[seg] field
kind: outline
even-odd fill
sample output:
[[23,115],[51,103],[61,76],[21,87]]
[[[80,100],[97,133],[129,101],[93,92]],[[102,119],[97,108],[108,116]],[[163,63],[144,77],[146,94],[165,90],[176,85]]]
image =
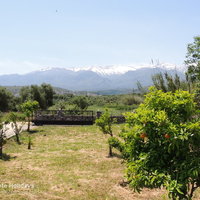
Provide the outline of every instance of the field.
[[[119,184],[124,178],[124,165],[119,153],[115,151],[115,155],[112,159],[107,157],[108,148],[107,143],[107,137],[100,132],[96,126],[43,126],[35,129],[31,135],[33,145],[31,150],[27,150],[28,136],[26,132],[21,135],[22,145],[17,145],[11,138],[5,146],[4,152],[7,156],[4,160],[0,160],[0,199],[5,200],[38,200],[42,199],[59,200],[168,200],[165,190],[151,190],[145,189],[141,194],[135,193],[128,187],[123,187]],[[122,125],[114,125],[114,133],[117,134],[120,130]]]

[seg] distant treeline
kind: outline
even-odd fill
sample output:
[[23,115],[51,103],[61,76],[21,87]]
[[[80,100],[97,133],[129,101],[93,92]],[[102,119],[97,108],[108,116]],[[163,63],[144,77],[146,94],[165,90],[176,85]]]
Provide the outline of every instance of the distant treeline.
[[5,88],[7,87],[0,87],[0,111],[4,112],[13,111],[17,111],[19,105],[29,100],[37,101],[39,103],[40,109],[86,109],[89,107],[93,107],[90,109],[94,109],[99,110],[102,106],[102,109],[106,107],[113,109],[124,110],[129,110],[134,108],[143,101],[143,96],[139,94],[110,95],[98,95],[90,93],[76,94],[78,93],[70,93],[70,91],[64,90],[57,88],[56,89],[49,84],[44,83],[40,85],[35,85],[20,87],[16,86]]

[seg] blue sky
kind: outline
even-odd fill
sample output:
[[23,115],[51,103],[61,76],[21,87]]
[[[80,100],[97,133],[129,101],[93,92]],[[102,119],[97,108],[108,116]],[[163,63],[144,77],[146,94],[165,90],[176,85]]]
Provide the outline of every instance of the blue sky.
[[0,0],[0,74],[11,73],[25,73],[45,67],[71,67],[94,66],[119,65],[129,65],[134,64],[149,63],[152,59],[179,65],[183,64],[185,57],[187,48],[187,44],[193,42],[193,37],[200,34],[200,0],[19,0],[15,1],[11,0]]

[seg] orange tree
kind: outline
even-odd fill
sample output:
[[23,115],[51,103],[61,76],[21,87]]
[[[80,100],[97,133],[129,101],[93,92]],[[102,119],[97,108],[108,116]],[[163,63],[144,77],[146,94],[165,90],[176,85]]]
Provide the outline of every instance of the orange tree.
[[127,165],[126,175],[129,183],[136,191],[140,191],[143,187],[156,188],[165,187],[168,191],[169,197],[173,199],[191,199],[196,188],[200,187],[200,125],[196,111],[195,104],[193,100],[193,96],[186,91],[176,91],[175,93],[169,92],[165,93],[152,87],[143,104],[142,103],[134,113],[126,113],[126,119],[127,123],[120,135],[120,139],[116,138],[111,138],[109,142],[114,147],[115,147],[121,151]]
[[[109,112],[107,108],[104,113],[98,118],[95,121],[96,124],[102,132],[103,134],[107,134],[110,135],[111,139],[113,137],[112,128],[113,120],[112,120],[110,112]],[[111,157],[113,156],[112,149],[112,147],[109,143],[109,152],[108,156]]]

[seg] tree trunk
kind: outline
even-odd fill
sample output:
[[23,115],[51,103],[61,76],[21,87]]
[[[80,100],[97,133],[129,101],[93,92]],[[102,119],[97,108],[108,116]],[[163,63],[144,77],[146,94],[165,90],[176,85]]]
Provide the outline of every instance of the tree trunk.
[[191,185],[191,190],[188,196],[188,199],[191,200],[193,196],[194,192],[198,187],[199,186],[195,187],[195,183],[193,182]]
[[28,126],[27,131],[30,132],[30,116],[28,119]]
[[19,134],[17,133],[14,135],[16,136],[16,140],[18,144],[21,144],[19,137]]
[[28,147],[29,151],[31,148],[31,139],[29,135]]
[[[107,156],[112,157],[113,156],[112,147],[109,143],[109,155]],[[110,133],[110,136],[113,137],[113,135],[114,134]]]
[[3,139],[1,137],[0,142],[0,158],[4,157],[3,156]]
[[113,155],[112,150],[112,146],[110,144],[109,146],[109,155],[107,156],[112,157]]
[[31,143],[29,141],[28,146],[29,151],[31,148]]

